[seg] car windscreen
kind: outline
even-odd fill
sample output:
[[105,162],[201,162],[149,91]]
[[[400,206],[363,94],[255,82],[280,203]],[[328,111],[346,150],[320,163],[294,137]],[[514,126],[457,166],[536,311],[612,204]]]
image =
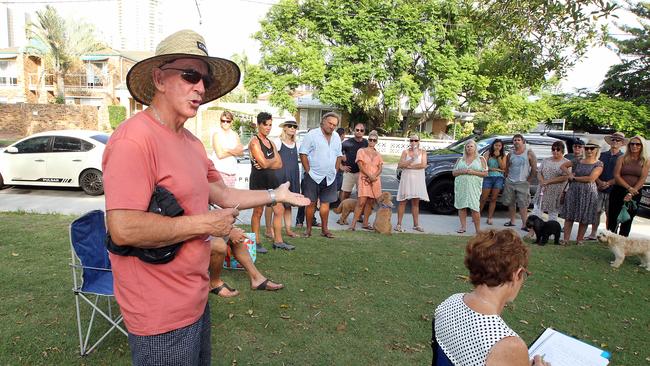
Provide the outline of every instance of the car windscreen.
[[90,138],[99,142],[105,145],[107,144],[109,137],[109,135],[104,134],[100,134],[98,135],[94,135],[90,137]]
[[[453,146],[448,147],[448,149],[460,154],[462,154],[464,150],[465,146],[465,144],[470,140],[465,140]],[[487,138],[489,139],[484,139],[476,142],[477,147],[477,151],[481,151],[492,143],[493,139],[491,138]]]

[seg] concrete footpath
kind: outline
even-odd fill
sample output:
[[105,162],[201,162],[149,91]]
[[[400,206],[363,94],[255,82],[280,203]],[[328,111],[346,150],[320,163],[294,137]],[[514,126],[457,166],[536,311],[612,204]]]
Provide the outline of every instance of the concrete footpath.
[[[56,213],[72,215],[79,215],[94,209],[104,209],[104,196],[91,197],[78,190],[23,188],[8,188],[0,191],[0,211],[19,211],[43,213]],[[429,213],[425,210],[421,210],[420,219],[420,224],[424,229],[426,234],[451,235],[460,235],[455,232],[459,227],[459,221],[457,216],[435,215]],[[639,215],[635,219],[632,229],[632,236],[644,236],[650,238],[650,219]],[[492,228],[502,229],[504,224],[507,220],[507,212],[503,210],[498,210],[495,215],[494,224],[490,226],[484,223],[486,218],[482,216],[481,229]],[[413,230],[412,218],[409,207],[407,211],[404,217],[402,228],[409,233],[419,233]],[[338,215],[330,211],[329,224],[331,230],[344,230],[348,227],[337,224]],[[252,210],[241,210],[240,217],[244,223],[249,224]],[[468,218],[467,231],[464,236],[474,235],[474,227],[470,218]],[[396,226],[397,216],[395,208],[392,217],[392,226]],[[525,232],[519,230],[520,221],[517,217],[517,225],[513,228],[518,232],[525,234]],[[577,231],[577,223],[572,230],[572,238],[575,238]],[[604,228],[604,215],[603,215],[600,229]],[[298,209],[293,208],[292,212],[294,217]],[[358,224],[356,229],[363,231],[360,224]],[[315,235],[320,230],[319,228],[315,228]],[[374,220],[374,216],[370,220],[371,225]],[[318,214],[316,219],[320,222]],[[351,215],[348,220],[352,219]]]

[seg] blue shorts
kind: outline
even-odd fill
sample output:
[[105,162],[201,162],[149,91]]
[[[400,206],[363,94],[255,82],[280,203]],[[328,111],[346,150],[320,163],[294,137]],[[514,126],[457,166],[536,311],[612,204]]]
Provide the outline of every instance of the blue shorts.
[[502,176],[487,176],[483,178],[483,182],[482,187],[484,189],[495,189],[502,190],[504,186],[504,177]]

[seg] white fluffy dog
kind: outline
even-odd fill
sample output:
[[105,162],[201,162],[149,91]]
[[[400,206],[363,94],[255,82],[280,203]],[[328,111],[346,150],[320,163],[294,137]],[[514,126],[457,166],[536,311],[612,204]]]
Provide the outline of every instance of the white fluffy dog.
[[650,240],[638,238],[628,238],[614,233],[607,230],[598,234],[597,239],[608,246],[615,256],[615,260],[610,263],[612,267],[617,268],[622,264],[626,256],[634,255],[638,255],[641,262],[640,266],[646,268],[646,270],[650,271]]

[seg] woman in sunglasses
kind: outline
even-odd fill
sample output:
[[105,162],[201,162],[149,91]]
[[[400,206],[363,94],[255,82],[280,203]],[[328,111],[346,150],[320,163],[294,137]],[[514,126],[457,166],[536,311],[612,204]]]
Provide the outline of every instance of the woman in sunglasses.
[[564,157],[564,143],[561,141],[555,141],[551,147],[552,155],[542,161],[537,175],[538,183],[537,190],[533,201],[535,209],[533,210],[533,214],[541,218],[543,213],[548,211],[548,219],[557,221],[560,208],[560,197],[564,189],[565,183],[568,177],[560,167],[569,160]]
[[650,166],[644,138],[638,135],[631,138],[628,142],[626,150],[622,158],[618,158],[614,171],[614,176],[617,184],[611,190],[608,212],[608,231],[617,232],[617,218],[623,208],[624,202],[635,201],[637,205],[637,208],[632,207],[628,208],[630,216],[630,220],[620,224],[618,231],[619,234],[627,237],[630,233],[632,222],[637,212],[637,209],[642,195],[641,190],[647,178]]
[[217,171],[219,172],[226,186],[234,188],[236,183],[237,163],[236,157],[243,156],[244,148],[240,141],[239,135],[231,128],[234,117],[230,111],[223,111],[220,118],[220,124],[212,136],[212,143],[213,153],[211,158]]
[[[289,120],[278,125],[283,130],[278,138],[273,139],[274,143],[282,161],[282,168],[275,171],[279,182],[290,182],[290,192],[300,193],[300,175],[298,155],[298,143],[296,139],[296,134],[298,126],[297,121]],[[284,223],[286,235],[293,238],[299,236],[293,232],[291,226],[292,220],[291,209],[291,205],[284,205]]]
[[428,193],[426,187],[424,170],[427,165],[427,155],[426,150],[420,148],[420,139],[418,135],[412,134],[409,138],[409,148],[402,152],[398,167],[402,170],[397,194],[398,208],[398,221],[394,231],[398,232],[402,232],[406,231],[402,228],[402,221],[405,211],[407,202],[410,201],[413,220],[413,230],[420,232],[424,231],[419,225],[419,200],[429,201]]
[[564,237],[562,241],[562,245],[567,245],[570,238],[574,221],[579,223],[576,244],[581,245],[588,225],[595,223],[598,213],[598,193],[596,180],[602,172],[603,168],[603,163],[599,160],[600,150],[600,145],[594,140],[589,140],[584,147],[584,158],[578,158],[565,162],[561,167],[564,173],[568,175],[569,187],[565,195],[565,200],[561,210],[560,215],[564,220]]
[[372,207],[375,200],[380,197],[382,193],[380,176],[383,168],[383,160],[380,154],[375,148],[378,141],[378,132],[374,130],[368,134],[368,147],[361,149],[357,152],[356,161],[359,164],[360,172],[357,185],[358,189],[358,196],[353,219],[348,229],[354,231],[356,224],[360,217],[362,210],[364,212],[362,228],[369,230],[373,229],[369,223],[369,217],[372,212]]

